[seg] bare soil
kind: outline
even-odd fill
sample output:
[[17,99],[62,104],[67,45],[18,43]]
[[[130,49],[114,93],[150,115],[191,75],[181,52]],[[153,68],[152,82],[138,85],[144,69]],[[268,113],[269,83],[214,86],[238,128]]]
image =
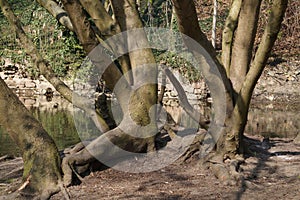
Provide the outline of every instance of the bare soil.
[[[247,155],[245,162],[241,166],[241,173],[244,178],[236,185],[226,185],[220,180],[214,177],[210,170],[203,167],[196,158],[185,163],[175,163],[158,171],[147,173],[141,173],[133,174],[110,169],[95,172],[83,178],[83,182],[68,188],[70,194],[72,199],[149,199],[251,199],[300,199],[300,146],[295,145],[291,139],[273,138],[268,140],[258,137],[249,136],[245,140],[250,146],[251,155]],[[20,187],[21,181],[20,179],[21,171],[13,177],[9,178],[14,181],[10,183],[1,179],[4,175],[12,170],[11,167],[8,172],[2,167],[0,170],[0,199],[6,199],[5,196]],[[59,200],[63,199],[63,195],[59,193],[50,198],[53,200]],[[11,162],[11,159],[1,161],[0,166],[4,166],[4,162]],[[16,162],[15,169],[20,165],[19,158]]]
[[[236,186],[224,185],[221,180],[215,178],[209,169],[205,169],[196,159],[188,163],[175,163],[165,168],[155,172],[147,173],[132,174],[118,171],[111,169],[96,172],[84,178],[84,181],[79,185],[68,188],[73,199],[261,199],[300,199],[300,146],[293,144],[292,139],[286,139],[274,138],[266,141],[259,137],[253,138],[253,137],[246,140],[251,146],[252,156],[249,155],[241,167],[241,174],[245,177]],[[63,198],[62,194],[57,194],[50,199],[58,200]]]

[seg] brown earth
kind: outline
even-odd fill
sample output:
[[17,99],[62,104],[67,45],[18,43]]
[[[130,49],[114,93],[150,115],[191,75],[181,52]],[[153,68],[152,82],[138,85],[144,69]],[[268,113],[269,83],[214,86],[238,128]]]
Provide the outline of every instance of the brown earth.
[[[79,185],[68,188],[73,199],[173,199],[269,199],[300,199],[300,147],[293,144],[291,139],[286,139],[274,138],[269,141],[262,141],[262,138],[253,138],[246,141],[252,145],[250,149],[254,155],[247,158],[241,168],[241,173],[245,178],[236,185],[232,186],[223,184],[221,180],[216,179],[209,170],[205,168],[195,160],[184,164],[175,163],[165,168],[155,172],[147,173],[131,174],[110,169],[103,171],[96,172],[84,178],[84,181]],[[57,200],[62,199],[63,195],[57,194],[50,199]]]
[[[252,155],[248,155],[245,161],[241,166],[241,173],[244,178],[236,185],[226,185],[220,180],[215,178],[209,169],[204,168],[196,159],[185,163],[175,163],[167,167],[157,171],[148,173],[128,173],[111,169],[95,172],[83,178],[82,184],[72,186],[68,188],[70,194],[72,199],[163,199],[247,199],[299,199],[300,195],[300,146],[295,145],[291,139],[271,138],[269,141],[262,138],[249,136],[245,141],[249,144]],[[20,178],[21,173],[15,174],[15,178],[12,184],[1,181],[0,186],[0,199],[6,199],[5,196],[20,187]],[[63,199],[63,195],[59,193],[50,198],[53,200],[59,200]],[[0,178],[8,172],[2,169],[0,171]],[[22,164],[18,163],[15,167],[16,168]],[[12,172],[12,167],[8,169]],[[17,159],[15,163],[20,162]],[[0,166],[3,166],[3,161]]]

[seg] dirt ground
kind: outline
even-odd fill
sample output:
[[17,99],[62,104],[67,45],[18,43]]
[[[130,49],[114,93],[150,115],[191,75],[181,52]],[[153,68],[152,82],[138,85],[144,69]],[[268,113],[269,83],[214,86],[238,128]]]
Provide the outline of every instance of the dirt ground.
[[[237,185],[232,186],[224,185],[221,180],[216,179],[208,169],[205,169],[195,160],[190,163],[179,164],[175,163],[165,168],[155,172],[138,174],[132,174],[118,171],[111,169],[94,173],[84,178],[84,181],[79,185],[68,188],[73,199],[171,199],[254,199],[300,199],[300,146],[294,145],[291,139],[286,139],[274,138],[269,141],[263,141],[262,138],[253,138],[246,141],[252,145],[250,149],[254,155],[247,158],[241,168],[244,179]],[[62,194],[57,194],[50,199],[57,200],[62,199]]]
[[[206,169],[196,160],[181,164],[175,163],[167,167],[155,172],[133,174],[110,169],[94,172],[84,178],[81,184],[72,186],[68,188],[71,198],[76,200],[97,199],[180,199],[261,199],[300,199],[300,146],[293,143],[292,139],[272,138],[268,141],[258,137],[246,139],[246,141],[251,147],[252,155],[247,157],[245,161],[241,166],[241,173],[244,178],[236,185],[226,185],[220,180],[216,179],[209,169]],[[15,190],[20,186],[20,178],[21,173],[15,175],[15,180],[11,183],[0,181],[0,199],[6,199],[5,196]],[[58,193],[51,198],[51,200],[59,200],[63,199],[62,193]],[[0,167],[0,179],[8,172]],[[3,166],[4,161],[1,161],[0,166]],[[15,160],[20,163],[15,168],[21,164],[19,160]]]

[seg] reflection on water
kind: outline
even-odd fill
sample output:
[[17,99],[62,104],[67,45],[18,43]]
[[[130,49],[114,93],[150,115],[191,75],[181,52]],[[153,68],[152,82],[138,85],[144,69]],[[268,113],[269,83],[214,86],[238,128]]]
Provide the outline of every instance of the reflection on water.
[[291,105],[290,104],[284,105],[276,105],[271,104],[267,105],[256,105],[251,108],[249,112],[248,119],[248,124],[245,130],[245,132],[251,135],[255,135],[259,134],[265,137],[276,137],[295,138],[300,131],[300,118],[299,111],[300,113],[300,108],[299,104]]
[[[283,137],[294,138],[299,133],[300,127],[300,117],[299,113],[300,109],[298,105],[292,108],[282,105],[278,108],[268,105],[264,105],[259,107],[252,107],[249,112],[248,120],[248,124],[245,130],[246,133],[252,135],[261,135],[265,137]],[[72,113],[67,109],[54,109],[56,108],[46,109],[32,108],[31,110],[33,114],[42,124],[45,129],[54,139],[59,149],[62,149],[80,141],[75,127]],[[0,129],[0,156],[7,154],[18,155],[18,150],[16,146],[7,134]],[[166,106],[165,108],[171,115],[174,121],[178,123],[182,123],[189,126],[189,122],[185,122],[186,114],[180,107],[174,106]],[[196,106],[208,119],[210,115],[210,107]],[[91,138],[91,135],[87,136]]]
[[[300,107],[298,104],[293,106],[287,105],[274,105],[270,104],[268,105],[261,104],[257,105],[254,105],[250,108],[248,118],[248,122],[246,127],[245,132],[250,135],[260,135],[266,137],[281,137],[292,138],[296,137],[300,130],[300,117],[299,113],[300,111]],[[179,107],[167,107],[166,109],[172,116],[176,122],[180,122],[181,118],[187,114]],[[208,119],[210,110],[208,107],[198,106],[197,109]]]
[[[65,148],[80,141],[78,136],[74,125],[72,113],[70,111],[62,109],[49,109],[45,110],[45,109],[41,110],[38,108],[32,108],[31,110],[35,118],[39,120],[42,124],[45,129],[54,140],[57,146],[60,150]],[[0,156],[8,154],[11,155],[19,155],[19,150],[10,137],[4,130],[0,130]]]

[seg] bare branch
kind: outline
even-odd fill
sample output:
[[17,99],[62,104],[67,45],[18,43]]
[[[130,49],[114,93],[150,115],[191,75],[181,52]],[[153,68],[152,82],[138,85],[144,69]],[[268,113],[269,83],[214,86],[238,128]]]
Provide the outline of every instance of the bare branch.
[[70,30],[73,31],[73,26],[71,22],[69,17],[68,16],[67,12],[60,7],[55,1],[49,0],[37,0],[38,3],[43,7],[48,10],[48,12],[56,18],[59,22]]
[[217,0],[212,1],[214,2],[213,18],[212,33],[212,44],[215,49],[216,47],[216,32],[217,18],[218,2]]

